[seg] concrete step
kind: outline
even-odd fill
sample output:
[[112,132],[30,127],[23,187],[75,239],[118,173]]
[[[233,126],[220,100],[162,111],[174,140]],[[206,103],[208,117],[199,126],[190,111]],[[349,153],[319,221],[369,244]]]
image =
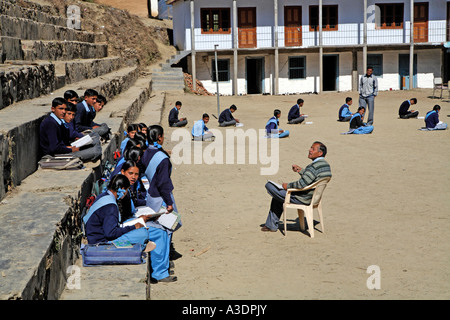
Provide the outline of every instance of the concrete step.
[[[80,59],[68,61],[55,61],[55,75],[58,77],[64,77],[64,86],[69,84],[87,79],[95,78],[100,76],[114,71],[118,69],[122,66],[122,57],[107,57],[106,58],[96,59]],[[61,87],[56,86],[57,88]]]
[[55,15],[51,13],[54,9],[53,7],[49,6],[44,6],[34,2],[26,1],[22,0],[22,3],[28,7],[25,7],[9,1],[10,0],[4,0],[0,2],[0,15],[4,15],[12,17],[27,19],[37,22],[56,25],[65,27],[67,24],[67,18]]
[[0,15],[0,36],[5,36],[19,38],[23,40],[42,40],[77,41],[94,43],[99,35],[89,32],[80,31],[73,29],[56,25],[38,22],[28,19],[12,17],[4,15]]
[[[81,268],[82,281],[80,289],[73,291],[77,299],[90,298],[94,299],[104,294],[111,295],[104,286],[112,284],[105,280],[113,278],[125,281],[116,283],[115,298],[120,299],[127,295],[132,299],[145,299],[145,283],[138,282],[146,277],[146,265],[132,266],[115,266],[111,268],[83,268],[79,263],[80,232],[81,212],[91,191],[92,183],[101,177],[101,165],[79,170],[62,171],[44,170],[40,169],[29,176],[0,202],[1,209],[0,220],[0,237],[2,245],[0,249],[0,268],[2,276],[2,284],[0,288],[0,299],[59,299],[71,274],[67,268],[73,266]],[[112,139],[102,147],[103,151],[102,166],[106,160],[112,161],[114,152],[120,144],[125,119],[134,120],[151,94],[151,77],[142,77],[137,80],[134,85],[107,103],[95,120],[99,122],[106,122],[111,128],[113,135]],[[139,285],[143,289],[142,296],[140,291],[130,294],[132,289],[136,290]],[[132,288],[125,287],[136,279]],[[38,219],[30,219],[30,212]],[[100,292],[93,290],[100,287]]]
[[22,40],[23,59],[32,61],[37,60],[46,60],[57,61],[79,59],[90,59],[107,57],[108,53],[108,45],[103,43],[94,43],[74,41],[61,41],[49,40],[45,41],[41,40]]
[[48,95],[43,96],[33,99],[19,102],[0,110],[0,127],[3,134],[0,144],[1,148],[0,153],[2,162],[0,162],[0,172],[3,172],[3,178],[0,182],[0,190],[6,190],[11,187],[18,186],[23,180],[37,169],[37,163],[39,160],[39,126],[43,119],[50,111],[51,101],[56,97],[62,97],[65,91],[69,89],[74,89],[82,97],[85,90],[91,88],[96,90],[103,95],[109,100],[130,88],[136,81],[138,77],[138,71],[137,67],[126,67],[94,79],[90,79],[72,84],[57,90]]

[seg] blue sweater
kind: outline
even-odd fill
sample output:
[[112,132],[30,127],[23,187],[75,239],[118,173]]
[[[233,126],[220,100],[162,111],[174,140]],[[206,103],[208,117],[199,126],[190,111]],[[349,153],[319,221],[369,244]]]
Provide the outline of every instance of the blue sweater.
[[81,101],[83,102],[78,103],[76,107],[77,109],[76,114],[74,119],[75,127],[78,132],[81,132],[90,129],[94,126],[99,125],[93,121],[96,115],[95,109],[91,106],[87,105],[86,101]]
[[338,117],[340,121],[341,121],[347,117],[350,116],[352,116],[352,113],[350,112],[349,107],[347,104],[343,104],[340,108],[338,113]]
[[64,130],[62,122],[58,123],[51,114],[45,118],[40,125],[40,147],[42,155],[46,155],[63,154],[70,153],[73,151],[71,149],[66,147],[63,140],[64,136]]
[[224,109],[226,110],[222,111],[219,117],[218,121],[219,123],[228,122],[234,120],[234,118],[230,109]]
[[300,117],[300,107],[296,104],[297,105],[292,106],[288,114],[288,121],[290,121],[294,119],[296,119]]
[[[118,207],[114,204],[108,204],[95,211],[89,219],[86,224],[86,234],[89,244],[94,244],[101,243],[114,240],[118,238],[124,234],[130,231],[135,230],[135,226],[129,226],[122,228],[119,224],[119,214]],[[94,203],[104,196],[108,194],[108,191],[99,194],[94,202]]]
[[434,128],[439,122],[439,113],[433,110],[427,113],[425,117],[425,123],[427,128]]
[[[154,198],[158,197],[162,197],[163,201],[168,205],[173,205],[171,194],[174,188],[171,179],[171,173],[172,165],[168,157],[157,166],[156,171],[153,178],[150,182],[150,186],[148,190],[149,195]],[[141,162],[144,168],[147,169],[151,159],[158,152],[164,152],[151,146],[152,147],[147,148],[142,157]]]
[[174,124],[179,122],[178,116],[179,114],[179,110],[175,107],[170,110],[168,121],[170,126],[172,126]]

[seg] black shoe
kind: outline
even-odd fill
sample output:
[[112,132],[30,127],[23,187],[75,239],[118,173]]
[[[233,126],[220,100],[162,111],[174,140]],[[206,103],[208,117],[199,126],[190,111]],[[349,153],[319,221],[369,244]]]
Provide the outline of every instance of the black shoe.
[[177,277],[175,276],[169,276],[160,280],[157,280],[153,278],[151,278],[151,284],[155,284],[161,282],[166,283],[173,282],[177,281]]

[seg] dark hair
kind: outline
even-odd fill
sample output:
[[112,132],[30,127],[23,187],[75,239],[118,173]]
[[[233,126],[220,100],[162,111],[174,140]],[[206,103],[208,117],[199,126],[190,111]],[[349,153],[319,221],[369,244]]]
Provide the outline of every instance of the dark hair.
[[180,101],[176,101],[175,105],[180,105],[181,107],[182,103]]
[[96,90],[92,89],[87,89],[84,93],[84,97],[88,97],[97,96],[98,98],[98,92]]
[[230,106],[230,110],[231,109],[237,110],[237,108],[234,104]]
[[52,102],[52,107],[56,107],[60,105],[64,105],[63,104],[67,105],[67,101],[64,98],[60,97],[56,97],[58,98],[54,98]]
[[414,102],[414,104],[417,104],[417,98],[411,98],[410,100]]
[[349,102],[353,100],[352,99],[351,97],[347,97],[345,101],[346,101],[347,104]]
[[64,99],[68,100],[70,99],[77,98],[78,100],[79,96],[74,90],[68,90],[64,92]]
[[147,140],[144,134],[140,132],[137,132],[135,136],[132,140],[136,141],[136,144],[139,144],[141,149],[146,149],[147,147]]
[[147,135],[147,139],[150,145],[153,145],[155,141],[156,143],[157,141],[159,136],[161,136],[165,133],[164,132],[163,128],[159,125],[151,125],[148,129]]
[[322,157],[325,157],[327,153],[327,148],[323,143],[319,141],[316,141],[312,144],[319,144],[319,149],[322,153]]
[[274,112],[274,116],[276,116],[282,113],[281,112],[279,109],[275,109]]
[[107,103],[107,99],[102,95],[97,95],[97,102],[103,102],[105,104]]
[[433,108],[434,111],[440,110],[442,108],[438,105],[435,105]]
[[67,102],[67,105],[66,112],[75,112],[76,114],[77,109],[76,105],[70,102]]
[[148,127],[143,123],[139,123],[137,124],[139,131],[142,131],[142,129]]
[[362,109],[366,110],[367,109],[363,106],[359,106],[357,110],[358,111],[362,110]]
[[136,124],[129,124],[127,127],[127,132],[133,131],[137,131],[138,129],[138,125]]
[[118,174],[114,176],[108,184],[107,189],[113,191],[117,192],[120,188],[127,189],[131,186],[130,185],[129,179],[125,176],[121,174]]
[[124,150],[123,157],[126,160],[131,160],[135,162],[138,162],[142,156],[143,154],[143,150],[140,148],[136,146],[131,147],[131,148]]
[[369,69],[373,70],[373,67],[372,66],[368,66],[367,69],[368,70]]
[[304,100],[299,98],[297,101],[297,103],[298,105],[304,102]]
[[122,165],[121,170],[126,171],[130,168],[133,167],[138,167],[135,161],[131,160],[129,160],[125,161]]
[[209,115],[206,113],[204,113],[202,117],[202,119],[207,118],[209,118]]

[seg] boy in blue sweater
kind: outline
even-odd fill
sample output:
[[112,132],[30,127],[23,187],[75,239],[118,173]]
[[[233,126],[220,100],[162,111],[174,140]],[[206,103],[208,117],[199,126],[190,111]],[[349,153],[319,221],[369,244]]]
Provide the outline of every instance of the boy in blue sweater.
[[438,104],[433,107],[433,110],[428,112],[425,117],[425,121],[426,127],[429,130],[443,130],[447,129],[447,124],[443,122],[439,121],[439,112],[441,108]]

